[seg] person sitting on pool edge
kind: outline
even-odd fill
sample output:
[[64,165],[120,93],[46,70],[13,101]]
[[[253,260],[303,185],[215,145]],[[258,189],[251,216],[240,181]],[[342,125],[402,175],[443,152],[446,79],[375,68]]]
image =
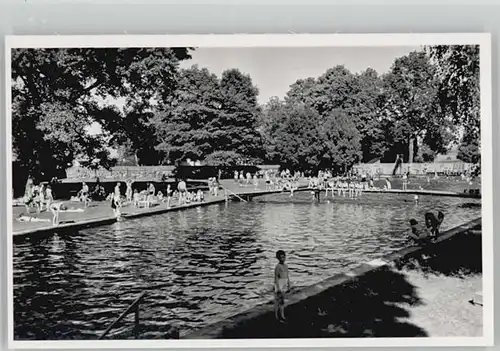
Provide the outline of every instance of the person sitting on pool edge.
[[436,240],[439,235],[439,228],[441,225],[444,219],[444,214],[440,211],[438,211],[437,218],[436,217],[432,212],[429,212],[425,213],[425,222],[427,230],[430,232],[430,236]]
[[409,221],[411,228],[410,234],[409,235],[410,237],[415,243],[420,244],[426,244],[430,242],[431,237],[429,232],[426,227],[424,227],[420,226],[416,220],[412,218]]

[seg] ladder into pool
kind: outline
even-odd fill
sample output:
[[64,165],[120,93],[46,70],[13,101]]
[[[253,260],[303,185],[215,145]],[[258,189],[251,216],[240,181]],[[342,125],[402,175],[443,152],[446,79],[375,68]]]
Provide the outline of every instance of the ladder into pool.
[[120,316],[113,321],[99,338],[99,340],[103,339],[113,328],[129,314],[134,313],[135,315],[134,321],[135,323],[134,330],[136,338],[137,338],[139,330],[139,312],[140,304],[146,293],[146,291],[143,291],[126,309],[126,310],[121,313]]

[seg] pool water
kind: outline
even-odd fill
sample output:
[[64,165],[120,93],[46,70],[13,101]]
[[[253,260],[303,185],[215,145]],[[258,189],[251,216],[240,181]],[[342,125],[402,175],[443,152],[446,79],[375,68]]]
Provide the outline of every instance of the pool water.
[[[145,289],[148,293],[141,306],[141,324],[144,338],[162,338],[169,326],[173,325],[184,331],[198,328],[245,310],[272,298],[271,292],[276,249],[286,250],[292,285],[307,286],[366,261],[377,258],[407,245],[408,219],[423,220],[424,212],[442,210],[446,216],[441,230],[448,229],[481,216],[480,200],[449,197],[420,196],[420,203],[415,205],[413,195],[365,194],[357,200],[337,197],[325,199],[323,192],[321,203],[314,203],[310,192],[300,192],[291,197],[285,193],[254,198],[251,202],[231,202],[120,222],[110,225],[15,244],[13,252],[15,339],[96,339],[117,316]],[[133,319],[133,314],[111,334],[111,338],[129,338]]]

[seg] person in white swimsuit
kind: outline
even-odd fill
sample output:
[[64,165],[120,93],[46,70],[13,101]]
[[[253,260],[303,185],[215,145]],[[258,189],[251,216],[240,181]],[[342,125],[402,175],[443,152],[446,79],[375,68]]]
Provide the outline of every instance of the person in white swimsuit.
[[166,195],[167,197],[167,207],[170,207],[171,203],[172,195],[172,191],[170,183],[169,185],[167,185]]
[[132,186],[134,181],[132,180],[127,180],[126,183],[126,190],[125,194],[126,196],[126,200],[129,204],[130,203],[133,201],[133,190]]
[[327,184],[326,189],[326,193],[325,197],[328,197],[328,192],[330,191],[332,195],[333,198],[334,196],[334,183],[333,179],[329,179],[326,184]]
[[178,184],[177,191],[178,189],[179,197],[178,204],[179,206],[186,202],[187,198],[187,186],[185,181],[183,180],[181,180]]
[[391,190],[392,188],[391,182],[390,182],[388,178],[386,178],[386,188],[387,190]]

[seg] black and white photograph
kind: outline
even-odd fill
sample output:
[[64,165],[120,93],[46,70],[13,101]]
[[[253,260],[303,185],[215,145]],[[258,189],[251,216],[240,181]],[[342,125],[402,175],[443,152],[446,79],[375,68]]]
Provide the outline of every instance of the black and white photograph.
[[486,34],[420,35],[286,35],[113,36],[45,36],[7,37],[7,139],[8,217],[9,341],[13,347],[36,348],[58,344],[70,348],[86,347],[221,346],[486,346],[493,341],[493,250],[490,36]]

